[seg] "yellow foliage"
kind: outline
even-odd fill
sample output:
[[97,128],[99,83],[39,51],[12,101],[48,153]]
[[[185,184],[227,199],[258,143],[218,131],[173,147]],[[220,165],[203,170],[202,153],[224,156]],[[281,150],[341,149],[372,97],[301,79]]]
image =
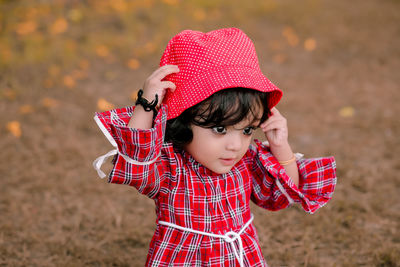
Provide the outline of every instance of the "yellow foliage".
[[115,10],[118,12],[125,12],[127,9],[127,2],[126,4],[125,0],[114,0],[110,1],[110,6]]
[[16,27],[16,33],[20,35],[26,35],[35,32],[37,28],[37,24],[35,21],[31,20],[30,21],[22,22],[17,24]]
[[177,5],[179,2],[179,0],[163,0],[161,1],[169,5]]
[[7,123],[7,130],[13,135],[18,138],[21,137],[22,134],[21,127],[20,123],[17,121],[12,121]]
[[316,49],[316,40],[312,38],[309,38],[305,40],[304,45],[305,50],[310,51],[312,51]]
[[102,98],[100,98],[97,103],[98,110],[99,108],[101,111],[105,111],[109,110],[114,109],[114,105],[109,102],[106,100]]
[[56,34],[60,34],[65,32],[68,28],[68,22],[63,18],[58,18],[50,27],[50,33],[55,35]]
[[70,20],[74,22],[78,22],[82,20],[83,16],[82,12],[78,9],[71,9],[68,13],[68,15],[67,15]]
[[0,46],[1,59],[3,63],[9,62],[12,59],[13,55],[12,50],[8,47],[4,46],[2,47]]

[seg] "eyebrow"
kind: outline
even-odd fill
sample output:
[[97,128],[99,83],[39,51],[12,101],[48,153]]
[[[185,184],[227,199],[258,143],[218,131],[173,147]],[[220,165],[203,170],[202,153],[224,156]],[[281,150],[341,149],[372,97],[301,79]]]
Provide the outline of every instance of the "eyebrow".
[[[256,121],[242,128],[235,128],[233,124],[232,127],[236,130],[243,130],[243,129],[251,127],[255,129],[259,128],[259,120]],[[257,121],[258,122],[257,125],[253,125],[256,124]]]

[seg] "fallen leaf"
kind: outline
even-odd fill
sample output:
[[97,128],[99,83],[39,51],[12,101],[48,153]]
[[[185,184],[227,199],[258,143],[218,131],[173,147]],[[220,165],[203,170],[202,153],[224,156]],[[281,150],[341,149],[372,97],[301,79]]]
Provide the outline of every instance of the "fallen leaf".
[[270,41],[268,42],[268,46],[273,50],[279,50],[283,49],[283,46],[281,41],[275,40]]
[[19,113],[22,114],[28,114],[33,113],[33,107],[30,105],[24,105],[19,108]]
[[58,101],[54,99],[49,97],[44,97],[46,98],[43,98],[41,102],[44,107],[48,108],[52,108],[58,106]]
[[60,34],[65,32],[68,28],[68,22],[63,18],[58,18],[50,27],[50,33],[55,35],[56,34]]
[[85,71],[79,70],[73,70],[71,74],[71,75],[74,79],[81,80],[85,79],[87,77],[87,73]]
[[79,67],[83,70],[88,70],[90,66],[90,62],[88,60],[84,59],[82,59],[79,63]]
[[65,75],[63,78],[63,83],[66,87],[70,88],[74,88],[76,85],[75,79],[70,75]]
[[110,4],[112,8],[118,12],[123,12],[127,10],[127,3],[123,0],[112,0],[114,1],[110,1]]
[[306,51],[312,51],[316,49],[316,40],[312,38],[309,38],[304,41],[304,47]]
[[282,33],[282,35],[286,37],[288,44],[293,47],[297,46],[299,42],[299,39],[297,35],[294,31],[293,28],[289,27],[285,27],[285,28]]
[[35,21],[31,20],[30,21],[22,22],[17,24],[16,27],[16,33],[20,35],[26,35],[35,32],[37,28],[37,24]]
[[99,108],[101,111],[105,111],[109,110],[114,109],[114,105],[109,102],[103,98],[100,98],[97,103],[98,110]]
[[130,98],[134,101],[138,100],[137,99],[138,90],[137,90],[133,92],[132,92],[130,96]]
[[339,111],[339,115],[342,117],[346,118],[351,117],[353,117],[355,112],[354,108],[350,106],[345,106],[347,107],[342,107]]
[[273,57],[273,61],[279,64],[281,64],[285,62],[286,62],[287,58],[288,57],[284,54],[280,53],[281,54],[277,54]]
[[140,66],[140,62],[136,59],[130,59],[127,64],[127,66],[131,69],[135,70],[139,68]]
[[109,54],[109,49],[104,45],[100,45],[96,47],[96,54],[101,57],[105,57],[109,56],[110,52]]
[[54,85],[53,79],[52,81],[50,78],[48,78],[43,81],[43,86],[46,88],[52,88]]
[[20,123],[17,121],[12,121],[7,123],[7,130],[16,137],[18,138],[21,137],[22,133]]
[[78,22],[82,20],[83,16],[82,12],[78,9],[71,9],[68,13],[68,17],[71,21],[76,22]]
[[15,90],[8,88],[7,88],[3,90],[3,94],[6,99],[11,100],[15,100],[17,96],[17,94]]
[[154,52],[156,50],[156,46],[155,43],[151,42],[147,42],[144,47],[147,52],[150,53]]

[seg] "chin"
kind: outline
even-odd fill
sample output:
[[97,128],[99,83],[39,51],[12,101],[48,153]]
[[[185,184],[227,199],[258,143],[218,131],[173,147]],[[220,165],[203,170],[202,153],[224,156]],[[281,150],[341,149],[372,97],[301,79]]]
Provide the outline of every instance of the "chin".
[[227,167],[225,168],[219,168],[215,170],[211,169],[212,171],[218,174],[225,174],[229,172],[233,167]]

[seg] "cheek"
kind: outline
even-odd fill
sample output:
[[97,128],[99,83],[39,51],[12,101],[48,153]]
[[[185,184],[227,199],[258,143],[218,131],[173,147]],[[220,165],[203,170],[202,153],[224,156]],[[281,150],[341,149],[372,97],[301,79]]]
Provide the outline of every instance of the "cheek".
[[242,152],[244,156],[245,152],[246,153],[249,148],[250,144],[252,140],[252,137],[246,137],[244,141],[243,142]]

